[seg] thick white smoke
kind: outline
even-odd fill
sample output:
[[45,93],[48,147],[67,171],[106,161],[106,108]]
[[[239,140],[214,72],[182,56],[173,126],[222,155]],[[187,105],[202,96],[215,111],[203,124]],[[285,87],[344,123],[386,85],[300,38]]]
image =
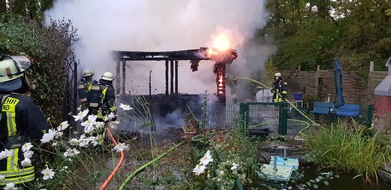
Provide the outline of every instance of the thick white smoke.
[[[271,49],[261,46],[244,46],[245,42],[252,37],[257,29],[264,27],[267,16],[265,9],[265,0],[216,0],[210,1],[200,0],[100,0],[59,0],[54,3],[54,8],[46,12],[47,19],[69,19],[78,30],[78,34],[82,37],[82,43],[76,49],[77,58],[81,61],[82,68],[89,68],[94,70],[98,79],[105,70],[115,73],[116,64],[109,53],[110,50],[138,51],[166,51],[192,49],[196,49],[200,47],[210,47],[212,41],[215,36],[222,32],[226,33],[232,41],[233,48],[237,49],[239,57],[233,63],[230,71],[237,75],[246,76],[251,71],[262,70],[264,62],[271,53]],[[132,92],[137,91],[142,94],[148,93],[149,74],[152,69],[152,93],[165,93],[165,69],[164,62],[150,61],[152,62],[127,62],[127,90]],[[207,89],[210,94],[216,91],[215,77],[212,71],[213,61],[201,61],[199,71],[191,73],[189,61],[179,62],[179,93],[204,93]]]

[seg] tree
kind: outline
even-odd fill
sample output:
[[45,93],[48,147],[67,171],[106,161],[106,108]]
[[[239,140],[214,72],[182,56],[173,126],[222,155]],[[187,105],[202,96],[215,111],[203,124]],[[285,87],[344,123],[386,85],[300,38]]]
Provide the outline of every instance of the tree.
[[331,68],[334,57],[339,57],[345,70],[353,70],[364,76],[368,74],[367,70],[369,61],[381,62],[385,62],[390,55],[391,45],[391,30],[390,28],[391,2],[384,0],[314,0],[305,1],[299,0],[275,0],[269,2],[268,7],[271,15],[266,27],[258,34],[267,34],[273,37],[277,50],[271,59],[274,65],[281,69],[295,69],[299,64],[303,70],[314,70],[317,65],[322,65],[322,68]]

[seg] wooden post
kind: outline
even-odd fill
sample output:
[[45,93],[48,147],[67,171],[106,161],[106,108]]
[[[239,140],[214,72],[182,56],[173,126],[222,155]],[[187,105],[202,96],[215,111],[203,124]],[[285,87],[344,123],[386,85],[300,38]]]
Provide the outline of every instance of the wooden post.
[[116,81],[115,79],[116,84],[115,89],[118,94],[120,91],[121,78],[120,75],[120,67],[121,63],[119,59],[117,61],[116,68],[116,72],[115,77]]
[[315,86],[314,93],[315,97],[318,97],[319,80],[319,77],[320,65],[317,65],[317,68],[315,76]]
[[167,59],[165,62],[165,78],[166,84],[165,82],[166,87],[165,91],[165,95],[168,95],[168,82],[169,78],[168,80],[169,61]]
[[178,94],[178,60],[176,60],[175,63],[175,94]]
[[125,90],[126,78],[126,61],[122,61],[122,88],[121,90],[122,94],[125,94]]
[[373,72],[374,70],[374,62],[372,61],[370,61],[370,70],[368,71]]
[[170,74],[171,74],[170,81],[170,94],[173,94],[174,92],[174,60],[171,60],[170,63],[171,70],[169,71],[171,71]]

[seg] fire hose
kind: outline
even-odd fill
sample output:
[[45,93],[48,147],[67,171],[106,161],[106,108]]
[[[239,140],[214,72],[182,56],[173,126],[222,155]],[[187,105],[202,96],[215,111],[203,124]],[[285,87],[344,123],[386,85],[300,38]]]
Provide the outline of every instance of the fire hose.
[[[124,154],[121,150],[120,155],[120,159],[118,163],[112,172],[102,185],[100,188],[100,190],[104,190],[107,186],[116,173],[120,167],[124,159]],[[109,128],[107,128],[107,132],[108,132],[110,138],[114,145],[117,145],[118,144],[116,140],[114,138]]]
[[158,161],[162,158],[166,156],[169,153],[181,145],[185,143],[185,141],[182,141],[182,142],[178,144],[171,148],[167,151],[157,157],[149,162],[143,165],[136,170],[128,176],[125,180],[121,185],[119,188],[119,190],[123,190],[126,184],[141,171],[150,165]]

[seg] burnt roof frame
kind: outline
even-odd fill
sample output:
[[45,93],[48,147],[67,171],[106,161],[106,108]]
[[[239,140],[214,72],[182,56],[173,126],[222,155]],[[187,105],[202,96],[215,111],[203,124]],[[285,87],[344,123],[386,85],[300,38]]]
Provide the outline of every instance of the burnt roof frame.
[[[149,52],[141,51],[124,51],[114,50],[110,52],[117,64],[116,67],[116,73],[115,77],[116,81],[116,91],[125,94],[126,68],[125,66],[127,61],[165,61],[166,65],[166,96],[168,93],[168,63],[171,62],[171,93],[174,93],[172,87],[173,85],[174,71],[173,65],[175,61],[175,93],[178,93],[178,61],[189,60],[191,64],[191,68],[193,72],[198,70],[198,63],[202,60],[211,60],[217,62],[214,64],[221,63],[227,63],[229,64],[233,62],[233,60],[237,58],[237,52],[233,49],[229,50],[229,57],[228,54],[224,54],[223,56],[219,55],[215,57],[208,55],[212,49],[206,47],[202,47],[198,49],[194,49],[174,51]],[[122,78],[121,75],[121,70],[122,72]]]

